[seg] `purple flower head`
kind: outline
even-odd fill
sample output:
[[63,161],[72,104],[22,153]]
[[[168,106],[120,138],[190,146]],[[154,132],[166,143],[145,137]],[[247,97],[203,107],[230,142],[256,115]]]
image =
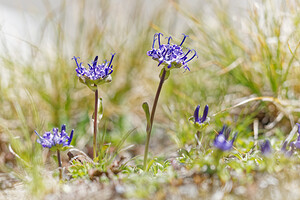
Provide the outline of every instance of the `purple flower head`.
[[198,105],[195,110],[193,116],[188,119],[198,127],[202,127],[201,128],[207,125],[209,121],[209,117],[207,117],[209,108],[208,105],[205,106],[202,117],[199,117],[199,115],[200,105]]
[[292,142],[297,149],[300,149],[300,124],[298,123],[295,124],[298,126],[298,137],[296,141]]
[[233,139],[230,141],[228,141],[229,136],[230,132],[230,129],[227,128],[225,124],[222,129],[219,133],[215,138],[213,144],[215,147],[223,151],[227,151],[232,149],[233,143],[237,136],[237,133],[235,133]]
[[58,128],[53,128],[53,133],[49,132],[45,132],[43,136],[40,136],[35,130],[36,135],[40,138],[37,139],[37,142],[43,146],[44,148],[48,148],[51,150],[63,150],[67,149],[62,147],[66,147],[70,146],[71,141],[72,141],[74,130],[72,130],[70,136],[66,133],[66,125],[62,125],[61,130],[60,132]]
[[203,116],[199,118],[199,113],[200,105],[198,105],[195,110],[194,115],[194,122],[200,124],[204,123],[206,121],[208,113],[209,108],[208,105],[206,105],[203,112]]
[[285,141],[283,144],[282,149],[281,147],[281,152],[285,154],[285,156],[290,157],[291,157],[296,149],[300,149],[300,124],[298,123],[295,124],[298,126],[298,137],[296,141],[292,142],[290,142],[289,146],[291,147],[288,147],[288,141]]
[[287,149],[288,143],[288,141],[285,141],[283,144],[282,149],[281,147],[281,152],[284,153],[285,156],[287,157],[291,157],[293,154],[296,148],[294,142],[291,142],[289,146],[291,147],[290,151],[288,147]]
[[71,58],[74,59],[76,63],[77,67],[76,69],[77,75],[81,81],[82,82],[88,86],[91,86],[91,84],[98,85],[107,82],[111,82],[111,77],[110,75],[113,71],[113,67],[112,62],[115,55],[113,53],[110,61],[109,63],[106,59],[103,64],[97,64],[98,62],[98,56],[95,57],[94,62],[93,60],[91,64],[88,64],[89,68],[85,68],[79,60],[81,58],[73,56],[75,57]]
[[260,143],[259,147],[260,146],[261,153],[265,156],[267,156],[271,154],[272,152],[272,148],[269,140],[265,140],[265,142]]
[[[170,42],[172,38],[173,37],[167,37],[168,41],[167,44],[161,44],[161,39],[162,33],[155,33],[153,41],[152,50],[148,51],[147,54],[149,56],[153,59],[159,62],[158,67],[162,64],[164,65],[166,70],[170,70],[172,68],[179,68],[183,67],[186,70],[190,70],[187,64],[190,61],[195,57],[197,56],[198,58],[196,51],[193,49],[189,49],[185,54],[183,51],[182,45],[187,37],[189,36],[184,34],[183,33],[184,37],[180,45],[172,44]],[[158,44],[158,48],[156,50],[155,46],[156,40]],[[188,56],[191,52],[195,52],[192,56]]]

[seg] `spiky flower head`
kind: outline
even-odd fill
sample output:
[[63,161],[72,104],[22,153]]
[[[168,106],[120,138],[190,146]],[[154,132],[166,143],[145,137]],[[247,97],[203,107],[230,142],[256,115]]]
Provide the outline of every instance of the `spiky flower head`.
[[[183,33],[184,37],[180,45],[170,43],[172,37],[167,37],[168,41],[166,45],[161,43],[161,39],[162,33],[155,33],[153,41],[152,50],[148,51],[147,54],[149,56],[153,59],[159,62],[158,66],[163,65],[165,69],[165,70],[169,70],[173,68],[179,68],[183,67],[186,70],[190,70],[187,64],[190,61],[197,55],[196,51],[193,49],[189,49],[188,50],[185,54],[183,51],[182,45],[187,37],[189,36],[184,34]],[[155,48],[155,44],[157,40],[158,44],[158,48]],[[188,57],[191,52],[194,52],[194,54],[188,58]]]
[[227,151],[232,149],[233,145],[234,142],[237,136],[237,133],[235,133],[233,139],[230,141],[228,141],[229,135],[231,131],[231,130],[224,125],[222,129],[215,138],[213,144],[215,147],[223,151]]
[[202,128],[206,126],[207,124],[208,126],[209,121],[209,117],[207,117],[209,108],[208,105],[205,106],[202,117],[199,117],[200,104],[199,106],[198,104],[194,112],[194,115],[188,119],[198,128]]
[[258,145],[260,146],[261,153],[265,156],[269,156],[272,152],[272,148],[269,140],[268,139]]
[[53,128],[52,134],[49,130],[49,132],[45,132],[43,136],[40,136],[35,130],[36,135],[40,138],[37,139],[37,142],[43,146],[44,148],[48,148],[53,151],[60,150],[65,150],[69,148],[73,137],[74,130],[71,131],[70,136],[66,133],[66,126],[65,124],[61,126],[61,130],[60,132],[58,128]]
[[71,58],[75,60],[77,66],[76,71],[80,81],[85,84],[91,89],[93,90],[93,91],[97,89],[97,85],[103,84],[104,83],[111,82],[111,74],[113,71],[113,67],[112,62],[115,55],[113,53],[110,61],[109,63],[106,59],[103,64],[97,64],[98,60],[98,56],[95,57],[94,61],[90,64],[88,64],[89,68],[88,69],[83,66],[82,62],[79,62],[80,57],[75,57]]

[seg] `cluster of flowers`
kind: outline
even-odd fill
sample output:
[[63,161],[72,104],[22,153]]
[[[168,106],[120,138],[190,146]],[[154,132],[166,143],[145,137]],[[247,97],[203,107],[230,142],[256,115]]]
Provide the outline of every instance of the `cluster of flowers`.
[[[154,35],[152,49],[146,53],[154,60],[158,61],[158,66],[163,65],[165,70],[169,70],[173,68],[183,68],[190,71],[187,63],[197,56],[195,49],[190,49],[184,54],[182,46],[188,35],[183,34],[184,36],[182,42],[178,45],[169,43],[173,37],[167,37],[167,44],[162,44],[161,39],[162,33],[158,33]],[[79,60],[79,57],[73,57],[76,63],[77,67],[76,69],[77,75],[81,81],[90,87],[90,84],[98,85],[104,82],[110,82],[111,80],[110,74],[113,72],[112,62],[115,55],[113,53],[109,63],[106,59],[103,64],[98,64],[98,56],[95,57],[94,61],[88,65],[90,69],[86,69]],[[70,136],[66,133],[66,126],[62,125],[60,133],[57,127],[53,129],[53,133],[47,131],[42,137],[35,131],[39,138],[37,141],[39,143],[45,148],[53,149],[57,150],[69,146],[72,140],[74,130],[72,130]],[[234,142],[237,136],[237,132],[229,142],[230,129],[224,125],[221,131],[216,136],[212,144],[217,148],[223,151],[231,150]],[[191,120],[199,128],[204,128],[209,122],[208,112],[209,108],[208,105],[205,106],[202,117],[199,116],[200,105],[198,105]],[[300,124],[298,124],[298,138],[295,142],[290,142],[290,148],[287,148],[289,141],[285,141],[281,150],[288,156],[291,156],[296,148],[300,150]],[[260,144],[260,149],[263,155],[268,155],[272,153],[272,148],[269,140],[267,140]],[[194,54],[188,58],[188,56],[192,51]],[[158,48],[155,48],[156,40],[158,44]]]
[[35,132],[36,134],[39,138],[37,140],[38,143],[42,145],[42,147],[47,148],[48,148],[53,151],[59,150],[63,150],[69,146],[70,146],[71,141],[72,141],[74,130],[71,131],[70,136],[66,133],[66,124],[62,125],[60,132],[58,128],[53,128],[52,134],[49,130],[49,132],[45,132],[43,136],[40,136],[36,130]]
[[298,123],[295,124],[298,126],[298,137],[296,141],[290,142],[289,147],[288,146],[288,141],[286,141],[284,142],[282,147],[281,150],[287,157],[293,156],[292,155],[296,149],[300,149],[300,124]]
[[[158,66],[163,65],[166,70],[169,70],[173,68],[183,68],[190,71],[189,66],[186,64],[198,55],[194,49],[189,49],[185,54],[183,51],[182,45],[188,36],[183,33],[184,37],[180,45],[172,44],[170,42],[173,37],[167,37],[168,41],[167,44],[162,44],[161,39],[162,33],[158,33],[154,35],[154,37],[152,46],[152,50],[148,51],[147,54],[149,56],[154,60],[159,61]],[[232,149],[233,143],[237,135],[237,132],[231,141],[228,141],[230,130],[224,124],[223,128],[216,137],[213,143],[215,147],[223,151],[226,151]],[[199,117],[200,104],[198,105],[195,110],[193,117],[191,119],[198,128],[203,128],[209,123],[209,118],[207,117],[209,108],[208,105],[205,106],[202,117]],[[195,53],[188,59],[188,55],[192,52]],[[155,48],[156,40],[158,44],[158,48]]]
[[80,81],[85,84],[90,88],[93,90],[94,88],[92,87],[102,84],[106,82],[111,82],[111,76],[110,76],[113,71],[113,67],[112,62],[115,55],[116,54],[112,54],[109,64],[107,60],[106,60],[101,64],[97,64],[98,62],[98,56],[95,57],[94,61],[90,64],[88,64],[89,68],[88,69],[83,66],[82,62],[79,62],[80,57],[75,57],[74,55],[73,59],[75,60],[77,66],[76,71]]
[[[98,64],[98,56],[95,57],[94,61],[90,64],[88,64],[89,68],[90,69],[86,69],[81,62],[79,62],[80,57],[72,57],[75,61],[77,66],[76,71],[80,81],[87,85],[89,88],[93,87],[97,87],[97,85],[106,82],[110,82],[111,80],[110,74],[113,72],[112,62],[115,55],[113,53],[109,64],[106,59],[103,64]],[[66,125],[62,125],[60,133],[58,128],[53,128],[53,133],[49,132],[45,132],[41,137],[36,130],[35,132],[38,137],[37,142],[42,145],[43,148],[48,148],[53,151],[60,150],[64,150],[69,147],[73,137],[74,130],[71,131],[70,136],[66,133]]]
[[97,64],[98,60],[98,56],[95,57],[94,61],[90,64],[88,64],[89,68],[90,69],[86,69],[82,64],[82,62],[79,63],[78,60],[81,58],[73,56],[75,57],[72,58],[75,60],[77,66],[76,70],[78,77],[82,77],[87,78],[91,80],[104,79],[112,73],[113,71],[112,67],[114,67],[111,64],[115,54],[112,54],[111,60],[110,60],[109,64],[106,59],[105,62],[101,64]]
[[[217,148],[223,151],[227,151],[232,149],[233,148],[233,144],[237,136],[237,133],[234,134],[233,139],[229,141],[228,139],[231,131],[230,130],[225,124],[222,129],[216,136],[213,142],[213,145]],[[200,104],[195,109],[193,117],[190,120],[197,126],[195,127],[201,128],[205,127],[208,123],[209,122],[209,118],[207,117],[209,108],[208,105],[205,106],[202,117],[199,117]],[[288,157],[292,156],[292,155],[296,149],[300,149],[300,123],[295,123],[298,127],[298,137],[296,141],[291,142],[285,141],[282,146],[281,151]],[[271,144],[269,140],[265,140],[265,141],[259,144],[260,149],[261,153],[265,156],[268,156],[272,154],[272,148]]]
[[[170,39],[171,41],[172,37],[167,37],[168,39],[168,43],[166,44],[161,44],[161,41],[160,36],[164,36],[163,35],[162,33],[158,33],[154,35],[153,45],[152,46],[152,50],[148,51],[147,54],[148,56],[152,57],[152,59],[157,61],[159,62],[158,66],[163,65],[164,65],[166,70],[169,70],[173,68],[179,68],[183,67],[186,70],[190,70],[187,64],[190,61],[197,55],[196,51],[194,49],[190,50],[190,48],[185,54],[182,49],[182,45],[187,37],[189,36],[184,34],[183,33],[184,37],[180,45],[172,44],[170,44]],[[188,55],[190,52],[194,52],[194,55],[192,56],[188,59]],[[155,42],[158,41],[158,47],[156,50],[155,46]]]
[[[298,123],[295,124],[298,126],[298,131],[297,129],[298,135],[298,137],[296,141],[293,141],[289,143],[290,142],[286,140],[283,144],[281,150],[282,153],[284,153],[284,155],[288,157],[292,156],[294,152],[296,149],[300,149],[300,124]],[[260,149],[262,154],[266,156],[268,156],[272,153],[272,149],[271,144],[269,140],[265,140],[264,142],[260,144]]]
[[[216,136],[213,142],[213,145],[220,150],[225,151],[231,150],[233,148],[233,144],[237,136],[237,133],[235,133],[233,139],[229,141],[229,137],[231,130],[225,124],[222,129]],[[196,125],[197,128],[202,128],[206,126],[209,122],[209,117],[207,117],[209,108],[208,105],[205,106],[202,117],[199,117],[200,104],[195,109],[193,117],[189,119]]]

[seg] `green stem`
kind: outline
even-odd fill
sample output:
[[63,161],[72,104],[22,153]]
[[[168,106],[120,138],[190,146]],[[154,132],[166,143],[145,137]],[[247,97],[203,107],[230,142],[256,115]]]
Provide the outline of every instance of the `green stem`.
[[218,149],[216,149],[214,153],[214,164],[216,168],[216,170],[217,170],[220,164],[220,159],[221,159],[223,155],[223,151]]
[[62,180],[62,166],[60,154],[60,150],[57,150],[57,156],[59,171],[59,180]]
[[95,159],[97,155],[96,145],[97,131],[97,123],[98,107],[98,89],[96,89],[95,94],[95,102],[94,117],[94,128],[93,143],[93,158]]
[[153,122],[156,109],[159,97],[163,84],[165,80],[166,70],[164,69],[160,79],[159,85],[157,90],[155,98],[150,117],[150,125],[147,125],[147,136],[145,148],[144,157],[144,170],[146,170],[147,164],[148,151],[150,139],[150,137],[152,129]]

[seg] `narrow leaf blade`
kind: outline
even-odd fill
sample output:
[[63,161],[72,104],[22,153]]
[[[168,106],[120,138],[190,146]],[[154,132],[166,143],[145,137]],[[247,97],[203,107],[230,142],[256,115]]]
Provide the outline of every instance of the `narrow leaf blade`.
[[102,98],[99,98],[98,101],[98,111],[97,116],[98,114],[97,118],[98,117],[97,119],[98,123],[99,123],[103,116],[104,109],[103,106],[103,102]]
[[150,115],[149,106],[147,102],[144,102],[142,106],[146,116],[147,122],[147,130],[150,125]]
[[[170,75],[170,70],[166,70],[166,72],[165,76],[164,81],[168,79]],[[163,67],[160,73],[159,78],[161,78],[163,74],[164,69],[165,70]]]

